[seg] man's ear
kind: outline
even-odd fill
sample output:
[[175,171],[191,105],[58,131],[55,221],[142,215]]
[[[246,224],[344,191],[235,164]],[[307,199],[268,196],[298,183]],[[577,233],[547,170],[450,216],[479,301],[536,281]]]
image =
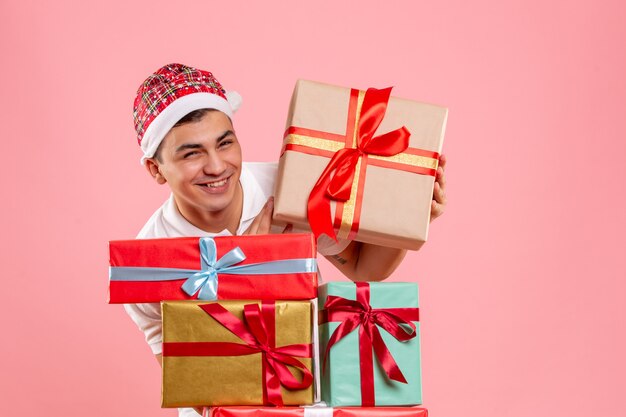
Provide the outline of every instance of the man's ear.
[[165,178],[162,174],[159,169],[159,163],[154,158],[150,158],[145,160],[145,166],[149,173],[155,180],[159,184],[164,184],[167,182]]

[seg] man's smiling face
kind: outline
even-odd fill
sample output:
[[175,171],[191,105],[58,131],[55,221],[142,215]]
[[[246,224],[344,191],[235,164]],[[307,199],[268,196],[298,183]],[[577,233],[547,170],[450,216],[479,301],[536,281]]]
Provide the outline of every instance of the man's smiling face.
[[148,168],[155,177],[159,183],[168,183],[172,191],[179,210],[191,223],[196,223],[195,219],[204,219],[209,214],[222,214],[241,209],[241,193],[239,186],[242,160],[241,149],[230,120],[225,114],[219,111],[208,111],[199,121],[189,122],[172,128],[165,137],[158,151],[159,157],[148,161]]

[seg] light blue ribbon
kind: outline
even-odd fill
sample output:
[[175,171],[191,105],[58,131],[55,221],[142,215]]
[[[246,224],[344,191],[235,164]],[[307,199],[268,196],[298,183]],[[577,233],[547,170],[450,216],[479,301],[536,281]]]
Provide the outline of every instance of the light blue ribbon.
[[200,238],[201,270],[193,270],[174,268],[146,267],[110,267],[110,281],[169,281],[187,278],[182,287],[183,291],[192,297],[197,291],[199,300],[217,300],[218,278],[219,273],[242,275],[288,274],[295,273],[312,273],[317,271],[316,258],[304,258],[272,261],[236,266],[247,258],[239,247],[232,249],[218,260],[215,239],[208,237]]

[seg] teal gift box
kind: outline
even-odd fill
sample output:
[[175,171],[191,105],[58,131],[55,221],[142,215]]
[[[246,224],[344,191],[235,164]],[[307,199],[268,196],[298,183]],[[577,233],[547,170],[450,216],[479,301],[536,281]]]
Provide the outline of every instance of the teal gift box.
[[322,399],[330,406],[377,406],[418,405],[422,403],[419,312],[417,283],[373,283],[330,282],[319,287],[320,333],[322,364]]

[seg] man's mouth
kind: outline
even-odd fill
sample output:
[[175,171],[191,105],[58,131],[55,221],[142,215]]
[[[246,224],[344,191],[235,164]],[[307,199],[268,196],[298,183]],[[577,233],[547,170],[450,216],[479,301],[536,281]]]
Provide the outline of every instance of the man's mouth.
[[223,178],[219,180],[208,182],[197,184],[209,191],[214,191],[218,192],[223,191],[228,187],[229,181],[231,177],[229,176],[230,177]]
[[226,178],[221,180],[213,182],[202,184],[204,186],[211,188],[218,188],[225,185],[228,181],[229,178]]

